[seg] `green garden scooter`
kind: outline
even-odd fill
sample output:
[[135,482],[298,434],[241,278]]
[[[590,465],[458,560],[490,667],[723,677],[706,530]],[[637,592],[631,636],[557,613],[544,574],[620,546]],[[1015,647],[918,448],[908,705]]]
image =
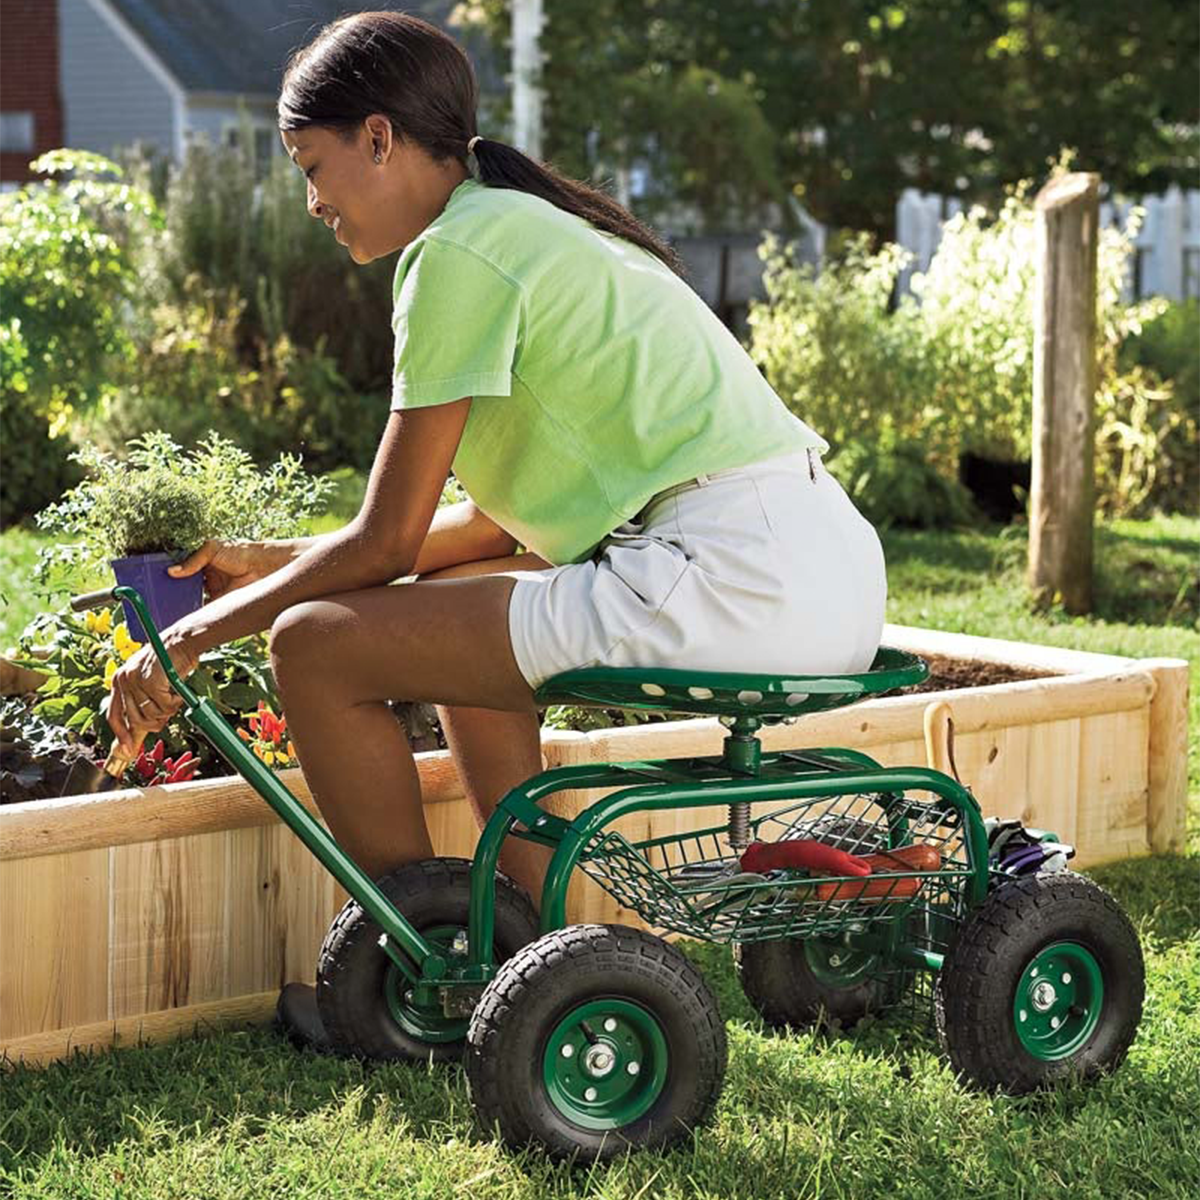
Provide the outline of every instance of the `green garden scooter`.
[[[728,731],[721,756],[575,765],[542,771],[501,798],[470,860],[439,858],[402,867],[375,881],[367,876],[219,714],[178,676],[139,592],[121,585],[72,599],[76,611],[126,600],[133,604],[170,683],[186,703],[181,713],[277,813],[352,897],[330,927],[319,956],[316,997],[326,1030],[339,1051],[369,1059],[450,1060],[464,1056],[471,1099],[480,1124],[515,1146],[539,1144],[555,1157],[602,1157],[674,1142],[712,1115],[727,1066],[724,1025],[711,991],[684,953],[639,927],[567,924],[566,892],[577,867],[655,930],[732,945],[742,986],[753,1007],[772,1025],[798,1028],[829,1020],[844,1026],[900,1003],[930,977],[938,1035],[952,1067],[968,1084],[1020,1093],[1072,1076],[1095,1076],[1118,1065],[1136,1035],[1145,991],[1142,951],[1128,918],[1100,886],[1060,867],[1065,855],[1052,836],[1004,826],[1006,846],[1020,845],[1019,872],[989,850],[989,829],[971,792],[949,774],[923,767],[884,767],[864,753],[838,747],[764,754],[756,732],[763,726],[922,681],[928,668],[914,655],[881,647],[869,673],[830,676],[773,676],[625,668],[578,669],[550,679],[537,690],[536,702],[716,715]],[[500,848],[509,835],[552,848],[538,919],[525,893],[497,870]],[[540,803],[558,791],[611,789],[570,820],[546,811]],[[675,833],[639,838],[624,817],[675,811]],[[1037,854],[1038,841],[1053,843],[1058,855]]]

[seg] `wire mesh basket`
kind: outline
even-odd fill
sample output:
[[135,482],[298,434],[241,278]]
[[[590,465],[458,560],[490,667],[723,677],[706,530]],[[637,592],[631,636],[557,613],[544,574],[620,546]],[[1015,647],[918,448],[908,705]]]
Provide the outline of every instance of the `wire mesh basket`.
[[[600,830],[584,850],[579,866],[611,895],[655,929],[717,943],[747,943],[784,938],[836,938],[845,934],[903,930],[908,944],[942,953],[965,914],[966,883],[973,873],[959,811],[950,801],[877,793],[804,799],[747,820],[633,842],[615,830]],[[921,847],[922,867],[907,870],[893,857],[868,877],[823,874],[792,868],[759,873],[742,870],[740,849],[729,842],[731,824],[755,842],[775,843],[803,839],[820,842],[859,857],[889,858],[886,852]]]

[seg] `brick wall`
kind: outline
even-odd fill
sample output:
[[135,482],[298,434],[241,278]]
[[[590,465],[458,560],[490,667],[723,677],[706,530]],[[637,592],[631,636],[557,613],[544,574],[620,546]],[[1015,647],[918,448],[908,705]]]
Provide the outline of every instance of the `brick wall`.
[[32,112],[34,124],[33,150],[0,154],[0,181],[23,181],[29,178],[27,163],[43,151],[63,145],[63,121],[59,81],[58,0],[0,0],[0,109],[4,112]]

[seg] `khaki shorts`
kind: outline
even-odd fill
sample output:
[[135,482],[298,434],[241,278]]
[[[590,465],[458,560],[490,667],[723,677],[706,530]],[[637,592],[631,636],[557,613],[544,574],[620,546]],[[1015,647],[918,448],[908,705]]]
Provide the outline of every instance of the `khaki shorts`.
[[772,674],[866,671],[870,667],[882,633],[886,595],[884,559],[878,536],[813,452],[800,452],[688,481],[657,494],[635,518],[613,530],[588,561],[540,570],[506,572],[518,580],[510,598],[509,629],[516,662],[533,689],[555,674],[588,666],[651,667]]

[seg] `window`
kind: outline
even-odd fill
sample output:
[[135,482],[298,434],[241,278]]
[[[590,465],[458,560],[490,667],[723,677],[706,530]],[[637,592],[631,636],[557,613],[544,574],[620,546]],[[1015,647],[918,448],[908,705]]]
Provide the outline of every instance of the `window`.
[[[269,173],[272,157],[278,144],[278,135],[274,126],[255,124],[250,127],[256,172],[261,177]],[[233,147],[240,146],[242,138],[242,130],[239,125],[227,124],[223,130],[222,137],[224,144]]]
[[32,112],[9,111],[0,113],[0,153],[21,153],[32,152],[34,148],[34,117]]

